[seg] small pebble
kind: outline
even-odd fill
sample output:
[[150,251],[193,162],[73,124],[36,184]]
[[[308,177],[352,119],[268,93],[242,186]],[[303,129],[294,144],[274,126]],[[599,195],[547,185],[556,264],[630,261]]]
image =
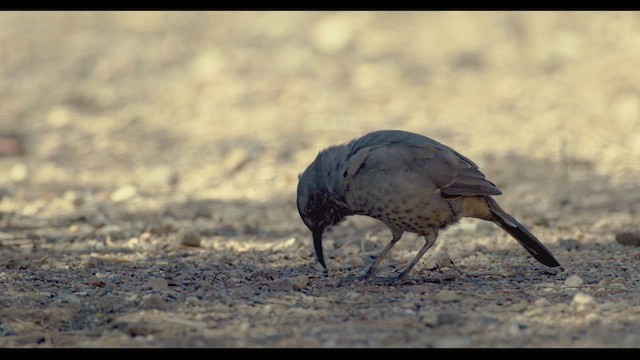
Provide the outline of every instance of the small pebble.
[[588,314],[587,314],[584,319],[585,323],[589,326],[594,326],[600,324],[601,322],[600,316],[597,313],[593,312]]
[[633,246],[640,246],[640,231],[635,231],[633,232],[617,232],[615,235],[615,240],[619,243],[624,245]]
[[550,302],[545,298],[539,298],[534,301],[534,305],[538,307],[546,307],[550,305]]
[[190,296],[185,299],[185,304],[188,306],[192,307],[198,305],[199,301],[200,302],[198,298],[193,296]]
[[123,202],[129,200],[134,197],[137,193],[137,189],[134,186],[130,185],[124,185],[111,193],[110,197],[112,201],[117,202]]
[[584,283],[583,279],[575,275],[573,275],[571,276],[565,280],[564,284],[568,286],[578,286]]
[[361,257],[357,256],[351,256],[347,258],[347,262],[355,268],[360,268],[364,267],[365,264],[363,259]]
[[514,304],[509,307],[509,310],[515,312],[524,312],[528,307],[528,302],[526,301],[521,301],[519,302]]
[[583,317],[590,313],[594,312],[597,306],[597,303],[594,298],[590,295],[586,294],[582,292],[579,292],[575,294],[571,303],[571,306],[575,315]]
[[627,282],[625,278],[621,277],[617,277],[612,280],[611,279],[611,284],[621,284],[626,285]]
[[293,289],[299,290],[302,289],[306,288],[309,282],[309,277],[306,275],[299,275],[301,276],[296,276],[289,279],[291,280],[289,280],[292,285]]
[[460,301],[460,296],[456,293],[452,291],[448,290],[442,290],[435,295],[435,300],[439,302],[445,302],[443,303],[449,302],[453,302]]
[[175,241],[179,244],[184,246],[197,247],[201,247],[201,237],[200,233],[196,230],[190,227],[183,227],[178,230],[175,234]]
[[287,278],[283,279],[277,279],[273,281],[269,284],[269,289],[273,291],[290,291],[294,289],[294,286],[292,282]]
[[442,253],[438,253],[435,257],[435,264],[437,268],[441,269],[453,266],[453,262],[451,258],[448,253],[444,252],[440,252]]
[[166,279],[160,278],[150,278],[142,287],[143,290],[152,290],[156,291],[163,290],[167,288],[168,288],[168,282]]

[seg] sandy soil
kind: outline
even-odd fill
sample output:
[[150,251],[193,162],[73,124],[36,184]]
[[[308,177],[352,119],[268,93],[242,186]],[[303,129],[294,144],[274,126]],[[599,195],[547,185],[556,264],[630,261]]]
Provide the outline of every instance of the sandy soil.
[[[640,248],[616,242],[615,233],[638,230],[640,205],[640,13],[382,12],[70,12],[40,13],[0,12],[0,156],[0,327],[0,347],[640,347]],[[557,272],[537,263],[508,235],[492,224],[469,219],[442,232],[437,245],[412,272],[406,284],[395,287],[349,280],[362,272],[391,238],[384,224],[355,216],[326,235],[325,248],[330,272],[326,277],[314,258],[310,235],[294,207],[297,178],[321,148],[380,129],[404,129],[432,137],[469,156],[504,193],[497,200],[545,243],[565,267]],[[407,264],[424,241],[408,233],[381,266],[382,275],[391,275]]]

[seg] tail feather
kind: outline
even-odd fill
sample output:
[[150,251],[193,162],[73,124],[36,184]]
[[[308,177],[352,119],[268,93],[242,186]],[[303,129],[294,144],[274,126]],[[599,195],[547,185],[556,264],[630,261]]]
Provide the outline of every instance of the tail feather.
[[517,240],[532,256],[541,263],[550,267],[556,267],[561,266],[560,264],[546,247],[526,228],[511,216],[501,209],[499,205],[491,197],[487,197],[487,203],[490,211],[494,217],[492,220],[504,230]]

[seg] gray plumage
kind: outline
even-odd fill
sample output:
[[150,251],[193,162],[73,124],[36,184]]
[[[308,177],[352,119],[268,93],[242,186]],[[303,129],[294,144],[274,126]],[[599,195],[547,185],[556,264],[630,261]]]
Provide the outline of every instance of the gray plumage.
[[316,254],[320,263],[326,268],[323,256],[321,242],[324,230],[340,222],[347,216],[356,214],[369,216],[380,220],[388,226],[393,236],[391,241],[365,273],[364,278],[371,276],[380,262],[405,231],[413,232],[425,237],[426,243],[411,263],[395,280],[402,280],[411,269],[435,242],[439,229],[443,229],[463,217],[472,217],[494,222],[510,234],[536,259],[547,266],[560,266],[556,259],[528,230],[500,208],[491,195],[501,195],[500,190],[486,178],[474,162],[447,146],[424,136],[403,131],[386,130],[373,132],[343,145],[332,146],[320,152],[311,165],[300,175],[297,194],[297,206],[303,221],[312,232]]

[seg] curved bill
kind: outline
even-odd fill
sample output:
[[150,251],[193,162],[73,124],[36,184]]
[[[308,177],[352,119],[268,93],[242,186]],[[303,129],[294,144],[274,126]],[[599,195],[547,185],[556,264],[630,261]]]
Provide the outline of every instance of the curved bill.
[[324,260],[322,244],[322,240],[323,230],[319,230],[317,231],[313,231],[313,237],[315,252],[318,260],[325,270],[326,270],[326,265]]

